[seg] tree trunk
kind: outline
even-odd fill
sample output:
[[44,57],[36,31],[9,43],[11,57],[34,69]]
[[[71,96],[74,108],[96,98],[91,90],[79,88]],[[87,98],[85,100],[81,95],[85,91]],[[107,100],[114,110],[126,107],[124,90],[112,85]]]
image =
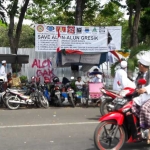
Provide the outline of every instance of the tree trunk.
[[133,42],[132,41],[133,38],[132,37],[132,27],[133,23],[132,19],[133,15],[133,4],[130,4],[129,7],[129,19],[128,23],[130,36],[130,42],[129,46],[130,48]]
[[14,34],[14,18],[16,14],[17,10],[18,2],[18,0],[14,0],[13,3],[12,10],[11,8],[10,15],[10,22],[9,26],[8,35],[10,45],[11,53],[13,54],[17,54],[18,47],[20,38],[21,31],[22,29],[22,25],[26,10],[30,0],[25,0],[23,6],[22,6],[20,14],[19,19],[16,30],[15,35]]
[[76,7],[75,20],[75,25],[82,25],[82,22],[83,12],[85,8],[85,6],[86,0],[76,0]]
[[138,46],[138,30],[140,18],[141,8],[140,1],[138,0],[136,0],[136,8],[135,15],[133,23],[132,31],[131,38],[132,38],[131,41],[131,46],[134,47]]

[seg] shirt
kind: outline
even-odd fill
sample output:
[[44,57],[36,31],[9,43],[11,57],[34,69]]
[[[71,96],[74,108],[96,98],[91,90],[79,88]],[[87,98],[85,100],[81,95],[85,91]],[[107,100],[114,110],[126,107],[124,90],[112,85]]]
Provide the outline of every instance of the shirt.
[[98,75],[98,77],[96,76],[91,79],[91,82],[95,83],[102,82],[102,75]]
[[5,82],[7,82],[7,76],[5,68],[6,67],[2,65],[0,69],[0,76],[3,76],[5,78]]
[[86,84],[82,81],[78,82],[80,81],[76,81],[75,84],[78,89],[82,89],[84,84]]
[[115,90],[119,91],[124,88],[128,86],[128,80],[126,71],[123,69],[118,69],[115,74],[115,76],[113,84],[113,90]]

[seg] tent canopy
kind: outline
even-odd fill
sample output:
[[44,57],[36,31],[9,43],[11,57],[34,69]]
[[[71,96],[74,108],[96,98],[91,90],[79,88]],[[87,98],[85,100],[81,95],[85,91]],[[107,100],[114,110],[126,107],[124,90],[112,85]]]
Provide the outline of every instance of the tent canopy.
[[25,64],[29,62],[29,55],[23,55],[9,54],[0,54],[0,62],[4,60],[6,60],[7,63],[20,63]]

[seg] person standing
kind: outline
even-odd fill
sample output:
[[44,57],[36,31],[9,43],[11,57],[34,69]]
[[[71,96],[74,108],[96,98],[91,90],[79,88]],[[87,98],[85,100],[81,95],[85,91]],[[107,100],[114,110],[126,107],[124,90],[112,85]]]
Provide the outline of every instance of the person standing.
[[116,71],[114,80],[113,85],[113,90],[119,91],[123,89],[125,86],[126,88],[128,81],[127,83],[128,79],[127,76],[127,72],[125,71],[127,67],[127,62],[125,61],[121,61],[120,66],[121,68]]
[[0,76],[4,77],[4,86],[3,87],[5,91],[7,87],[7,80],[8,82],[7,78],[6,67],[6,60],[3,60],[2,63],[2,65],[0,69]]

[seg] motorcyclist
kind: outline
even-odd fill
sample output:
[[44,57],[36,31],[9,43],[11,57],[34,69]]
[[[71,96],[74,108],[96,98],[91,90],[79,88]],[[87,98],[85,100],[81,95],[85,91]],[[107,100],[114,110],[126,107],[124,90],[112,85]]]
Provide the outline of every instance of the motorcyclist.
[[[139,61],[138,63],[138,67],[140,72],[136,80],[137,83],[138,79],[142,78],[146,79],[147,83],[144,85],[141,86],[143,87],[137,87],[139,88],[135,91],[137,91],[139,95],[140,94],[139,96],[134,98],[133,101],[132,112],[139,116],[140,124],[141,127],[144,128],[150,128],[150,114],[149,110],[150,106],[150,77],[149,79],[150,75],[149,67],[150,65],[150,59],[145,55],[143,55]],[[148,144],[150,144],[150,135],[148,139]]]

